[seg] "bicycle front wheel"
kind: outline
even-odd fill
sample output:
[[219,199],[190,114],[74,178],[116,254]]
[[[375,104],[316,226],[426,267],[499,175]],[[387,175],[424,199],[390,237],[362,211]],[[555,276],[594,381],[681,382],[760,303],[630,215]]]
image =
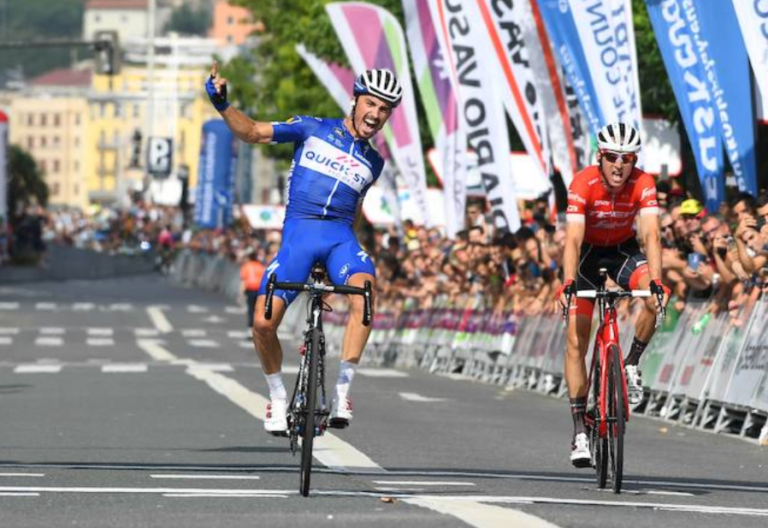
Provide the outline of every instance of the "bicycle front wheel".
[[300,493],[305,497],[309,496],[309,491],[313,456],[312,452],[315,433],[318,379],[318,360],[321,344],[321,330],[314,328],[311,335],[310,346],[306,351],[308,364],[307,384],[306,389],[306,401],[304,427],[302,438],[300,481]]
[[[594,420],[590,437],[596,473],[597,485],[598,489],[604,489],[607,483],[608,467],[608,441],[606,436],[601,435],[600,431],[603,418],[600,411],[602,370],[600,366],[600,362],[596,360],[593,378]],[[596,349],[595,354],[599,353]]]
[[611,345],[609,349],[609,357],[611,361],[611,368],[609,376],[609,383],[610,387],[607,395],[608,399],[609,415],[613,420],[609,422],[608,435],[610,447],[612,481],[614,493],[620,493],[623,479],[623,465],[625,418],[625,406],[623,386],[623,373],[621,367],[621,352],[617,345]]

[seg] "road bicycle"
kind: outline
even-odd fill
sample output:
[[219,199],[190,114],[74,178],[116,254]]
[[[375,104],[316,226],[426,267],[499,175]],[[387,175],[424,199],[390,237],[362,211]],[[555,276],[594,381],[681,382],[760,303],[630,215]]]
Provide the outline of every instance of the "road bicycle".
[[328,426],[329,410],[325,387],[325,338],[322,325],[322,311],[330,312],[331,308],[323,299],[324,295],[333,293],[364,296],[363,326],[370,325],[372,314],[372,286],[370,281],[365,281],[364,288],[341,285],[329,285],[324,282],[325,271],[322,265],[315,264],[312,269],[309,282],[303,283],[277,282],[277,276],[272,274],[267,282],[265,305],[265,317],[268,321],[272,316],[272,303],[275,290],[299,291],[307,293],[307,325],[303,335],[303,345],[300,350],[301,359],[295,387],[287,413],[288,428],[286,436],[290,439],[290,448],[294,457],[301,441],[300,493],[306,498],[309,494],[313,455],[314,436],[323,436]]
[[[598,305],[599,325],[596,335],[587,385],[591,388],[590,405],[586,412],[585,421],[589,431],[592,462],[595,468],[598,488],[605,489],[610,474],[613,492],[620,493],[622,488],[624,455],[624,435],[630,414],[623,356],[621,349],[616,309],[616,302],[623,298],[646,298],[653,295],[650,290],[608,290],[605,286],[608,271],[604,268],[599,268],[600,281],[595,290],[583,290],[575,292],[576,297],[596,300]],[[666,314],[663,302],[663,295],[657,295],[658,310],[656,320],[657,329],[663,322]],[[566,322],[571,300],[569,295],[567,304],[563,312]]]

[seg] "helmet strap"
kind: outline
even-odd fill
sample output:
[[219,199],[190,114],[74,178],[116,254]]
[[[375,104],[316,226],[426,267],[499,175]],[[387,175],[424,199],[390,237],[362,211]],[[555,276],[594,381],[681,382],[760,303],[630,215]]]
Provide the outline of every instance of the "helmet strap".
[[351,111],[351,115],[352,127],[357,137],[360,137],[360,133],[357,129],[355,121],[355,116],[356,108],[359,96],[355,96],[352,104]]

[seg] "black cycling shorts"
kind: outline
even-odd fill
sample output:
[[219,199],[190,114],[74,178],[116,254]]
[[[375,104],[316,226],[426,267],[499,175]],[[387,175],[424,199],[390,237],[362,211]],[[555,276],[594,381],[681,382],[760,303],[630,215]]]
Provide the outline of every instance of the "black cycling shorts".
[[630,289],[630,281],[636,270],[647,264],[647,257],[642,253],[636,240],[632,238],[615,246],[596,246],[584,243],[581,248],[581,253],[576,284],[578,290],[585,290],[596,289],[599,282],[599,270],[602,266],[607,269],[608,276],[622,288],[626,290]]

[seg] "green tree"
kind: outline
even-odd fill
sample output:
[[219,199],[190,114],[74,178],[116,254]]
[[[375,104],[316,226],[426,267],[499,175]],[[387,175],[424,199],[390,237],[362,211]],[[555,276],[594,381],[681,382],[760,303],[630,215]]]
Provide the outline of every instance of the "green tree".
[[20,147],[12,144],[9,149],[8,164],[9,171],[7,199],[8,212],[12,224],[18,208],[35,203],[46,206],[49,196],[49,190],[42,173],[31,155]]
[[174,9],[168,22],[165,27],[165,31],[174,31],[184,35],[205,35],[211,23],[211,13],[210,9],[203,6],[196,8],[192,7],[188,4],[182,4],[180,8]]
[[[82,34],[82,24],[85,0],[0,0],[0,6],[5,7],[0,13],[2,19],[0,25],[0,40],[30,42],[36,40],[62,38],[80,38]],[[91,51],[85,48],[47,48],[37,48],[6,50],[0,51],[0,77],[4,72],[20,69],[25,77],[31,78],[57,67],[65,67],[70,64],[74,53],[81,58],[91,56]]]

